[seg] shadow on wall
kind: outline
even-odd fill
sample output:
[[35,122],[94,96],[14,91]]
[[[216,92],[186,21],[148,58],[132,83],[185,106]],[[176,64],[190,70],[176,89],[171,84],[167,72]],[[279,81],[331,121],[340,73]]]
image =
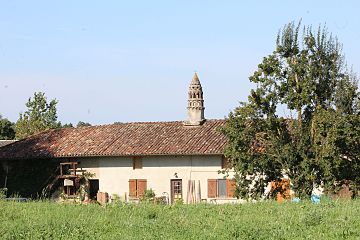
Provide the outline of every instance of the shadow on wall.
[[56,170],[59,164],[59,161],[47,159],[35,159],[31,160],[13,160],[2,162],[2,166],[0,169],[0,187],[7,188],[7,196],[18,195],[22,197],[32,198],[36,198],[41,197],[42,191],[48,184],[49,179]]
[[56,170],[59,164],[59,160],[54,160],[54,152],[58,151],[61,145],[60,142],[66,136],[67,132],[60,129],[50,130],[13,143],[0,148],[0,188],[7,188],[7,196],[18,195],[22,197],[36,198],[41,196],[43,188],[47,186],[49,180]]
[[[171,156],[163,155],[165,156],[158,155],[160,156],[147,156],[135,157],[141,160],[142,164],[142,167],[151,168],[157,168],[161,167],[163,168],[170,167],[168,168],[181,167],[205,167],[203,166],[212,167],[219,167],[221,164],[221,156]],[[119,167],[129,167],[133,166],[134,157],[130,156],[128,157],[103,157],[94,161],[91,159],[85,159],[81,161],[86,163],[86,167],[99,167],[100,164],[102,168],[110,167],[108,168]]]

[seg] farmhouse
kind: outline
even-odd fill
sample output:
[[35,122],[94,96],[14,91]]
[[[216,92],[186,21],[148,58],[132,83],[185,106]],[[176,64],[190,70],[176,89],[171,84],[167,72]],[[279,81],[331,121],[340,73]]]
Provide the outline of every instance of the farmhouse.
[[20,164],[18,168],[26,168],[30,160],[38,166],[46,162],[55,162],[56,166],[52,175],[44,179],[42,187],[49,187],[58,186],[64,190],[64,194],[68,196],[74,196],[78,189],[77,179],[84,172],[92,173],[90,181],[90,197],[95,198],[98,192],[107,193],[110,197],[119,196],[127,200],[140,198],[144,193],[146,189],[152,189],[157,196],[167,196],[170,201],[182,200],[186,202],[213,201],[224,202],[237,200],[233,197],[235,186],[233,180],[218,172],[226,165],[223,154],[227,139],[217,129],[225,124],[225,120],[206,120],[204,114],[204,101],[202,87],[196,72],[188,89],[187,121],[118,123],[109,125],[74,128],[55,129],[43,132],[0,148],[0,159],[3,163],[3,177],[7,179],[7,185],[11,184],[11,180],[7,175],[12,161],[18,161]]

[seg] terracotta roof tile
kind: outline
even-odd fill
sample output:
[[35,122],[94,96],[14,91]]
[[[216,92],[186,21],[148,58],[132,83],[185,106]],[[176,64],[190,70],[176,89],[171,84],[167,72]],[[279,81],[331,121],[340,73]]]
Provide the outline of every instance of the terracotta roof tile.
[[195,127],[193,126],[185,126],[181,121],[173,122],[155,122],[121,123],[109,125],[77,128],[68,128],[51,130],[37,134],[0,149],[0,159],[20,159],[43,158],[81,157],[92,156],[118,156],[171,155],[200,155],[223,154],[226,143],[226,138],[217,129],[225,124],[225,120],[207,120],[203,125]]

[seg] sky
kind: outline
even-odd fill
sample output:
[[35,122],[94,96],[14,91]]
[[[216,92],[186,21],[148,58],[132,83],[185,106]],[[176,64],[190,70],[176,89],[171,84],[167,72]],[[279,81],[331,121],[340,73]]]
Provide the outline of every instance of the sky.
[[205,118],[210,119],[224,118],[242,101],[246,101],[250,89],[254,87],[248,79],[262,59],[274,50],[277,32],[287,23],[301,20],[306,25],[326,24],[330,33],[337,36],[342,45],[347,64],[360,74],[360,1],[322,1],[275,1],[264,0],[244,1],[190,1],[184,0],[180,1],[118,1],[80,1],[35,1],[0,0],[0,114],[14,122],[18,119],[20,113],[26,110],[25,103],[35,92],[44,91],[49,101],[56,98],[59,119],[63,124],[83,121],[96,125],[117,122],[163,121],[186,120],[187,91],[195,70],[198,74],[203,87],[205,102]]

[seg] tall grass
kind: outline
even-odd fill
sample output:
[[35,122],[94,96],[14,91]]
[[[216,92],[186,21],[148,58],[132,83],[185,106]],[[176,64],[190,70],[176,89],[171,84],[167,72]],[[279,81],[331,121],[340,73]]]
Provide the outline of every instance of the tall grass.
[[24,203],[0,201],[0,239],[7,239],[357,239],[360,239],[360,201],[336,202],[328,202],[319,204],[305,203],[290,203],[278,204],[274,202],[266,202],[253,204],[231,205],[175,205],[169,206],[145,204],[123,204],[100,206],[95,204],[89,205],[58,204],[50,202],[30,202]]

